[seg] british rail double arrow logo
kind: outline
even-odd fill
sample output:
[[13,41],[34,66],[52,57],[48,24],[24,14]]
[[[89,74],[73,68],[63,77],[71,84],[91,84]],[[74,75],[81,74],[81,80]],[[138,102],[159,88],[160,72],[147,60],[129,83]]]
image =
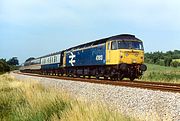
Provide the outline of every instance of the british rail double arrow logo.
[[70,53],[71,55],[69,57],[70,61],[69,59],[69,64],[70,62],[71,66],[74,66],[74,63],[77,62],[73,59],[77,56],[75,55],[71,52]]

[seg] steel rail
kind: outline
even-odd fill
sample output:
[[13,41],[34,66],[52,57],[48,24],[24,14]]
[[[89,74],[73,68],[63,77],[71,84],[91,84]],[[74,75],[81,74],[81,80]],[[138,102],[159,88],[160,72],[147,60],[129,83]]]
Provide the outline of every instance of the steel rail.
[[20,74],[24,75],[33,76],[49,78],[59,79],[66,80],[76,81],[85,82],[101,84],[105,84],[117,86],[123,86],[137,88],[147,89],[152,90],[156,90],[168,92],[173,92],[180,93],[180,84],[169,83],[157,82],[138,81],[131,81],[127,80],[117,81],[106,80],[102,79],[98,80],[93,78],[85,78],[69,77],[53,75],[41,75],[37,74],[27,73],[16,72],[16,74]]

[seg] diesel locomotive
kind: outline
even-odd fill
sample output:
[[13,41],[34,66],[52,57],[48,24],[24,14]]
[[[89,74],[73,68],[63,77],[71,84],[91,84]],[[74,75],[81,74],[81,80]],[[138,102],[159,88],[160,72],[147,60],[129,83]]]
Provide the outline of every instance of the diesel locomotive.
[[100,79],[101,78],[113,80],[121,80],[124,78],[128,78],[131,80],[138,78],[140,78],[147,69],[146,65],[142,63],[144,63],[144,53],[143,42],[137,38],[133,35],[124,34],[113,36],[105,38],[80,45],[63,50],[55,53],[40,57],[34,59],[26,62],[24,64],[20,69],[20,71],[30,73],[35,73],[49,75],[69,76],[74,77],[84,77]]

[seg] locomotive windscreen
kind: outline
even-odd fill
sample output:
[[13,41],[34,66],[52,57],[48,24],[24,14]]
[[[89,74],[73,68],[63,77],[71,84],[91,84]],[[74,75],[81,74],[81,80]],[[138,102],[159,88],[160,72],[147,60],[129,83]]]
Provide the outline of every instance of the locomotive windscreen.
[[116,41],[112,42],[112,48],[113,50],[118,49],[130,49],[143,50],[144,48],[143,47],[143,43],[142,42],[130,41]]

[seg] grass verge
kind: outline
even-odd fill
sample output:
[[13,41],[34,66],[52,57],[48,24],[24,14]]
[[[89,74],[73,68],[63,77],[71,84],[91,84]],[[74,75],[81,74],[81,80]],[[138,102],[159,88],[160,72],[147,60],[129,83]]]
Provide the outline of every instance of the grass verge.
[[135,120],[128,117],[119,114],[119,113],[111,111],[106,107],[101,104],[97,104],[77,101],[77,100],[71,98],[67,93],[51,88],[46,88],[36,81],[28,80],[26,80],[20,81],[12,77],[7,74],[3,74],[5,75],[0,75],[0,120],[3,121],[46,121],[44,120],[51,121],[59,121],[57,120],[64,121],[130,121]]
[[148,68],[148,69],[145,73],[142,78],[142,80],[151,81],[164,82],[179,83],[180,83],[180,68],[178,67],[179,68],[170,67],[166,67],[158,65],[150,64],[146,64]]

